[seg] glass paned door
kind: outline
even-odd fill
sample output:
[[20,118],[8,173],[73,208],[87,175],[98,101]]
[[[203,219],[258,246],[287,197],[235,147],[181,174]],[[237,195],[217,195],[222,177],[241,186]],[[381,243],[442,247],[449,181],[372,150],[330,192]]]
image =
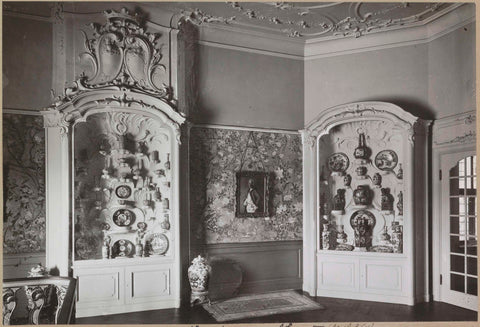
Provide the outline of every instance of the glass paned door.
[[442,171],[448,172],[448,177],[442,181],[443,219],[442,229],[443,247],[442,296],[447,302],[477,311],[477,285],[478,281],[477,266],[477,212],[476,183],[476,155],[464,156],[458,160],[459,154],[447,156],[442,162]]

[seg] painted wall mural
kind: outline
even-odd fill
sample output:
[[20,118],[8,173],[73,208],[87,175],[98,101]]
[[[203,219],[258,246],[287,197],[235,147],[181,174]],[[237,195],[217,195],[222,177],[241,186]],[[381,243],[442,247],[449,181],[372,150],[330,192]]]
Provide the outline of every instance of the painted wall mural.
[[41,252],[45,250],[45,136],[42,117],[37,116],[10,114],[3,114],[3,148],[4,206],[3,245],[5,254]]
[[[255,132],[198,127],[192,127],[190,138],[190,191],[192,242],[199,244],[288,240],[302,240],[302,213],[303,209],[302,188],[302,147],[300,135],[281,133]],[[235,173],[241,169],[243,171],[265,171],[271,174],[270,192],[271,210],[270,218],[235,218]]]

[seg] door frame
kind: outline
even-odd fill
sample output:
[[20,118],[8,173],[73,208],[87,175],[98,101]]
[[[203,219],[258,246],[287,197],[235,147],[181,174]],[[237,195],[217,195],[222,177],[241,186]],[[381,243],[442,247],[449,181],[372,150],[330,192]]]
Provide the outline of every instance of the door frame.
[[[477,146],[476,141],[476,111],[471,111],[463,113],[437,120],[433,127],[432,140],[432,243],[432,285],[433,301],[445,302],[441,294],[440,279],[440,275],[442,272],[442,246],[441,242],[442,238],[442,182],[440,179],[440,173],[442,157],[450,154],[469,152],[475,154]],[[448,178],[447,173],[443,172],[443,178]]]

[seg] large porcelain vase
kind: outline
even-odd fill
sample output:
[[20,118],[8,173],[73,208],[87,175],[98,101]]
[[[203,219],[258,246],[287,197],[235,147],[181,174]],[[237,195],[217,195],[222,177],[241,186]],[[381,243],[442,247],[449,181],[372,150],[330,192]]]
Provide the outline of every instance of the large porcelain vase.
[[197,293],[206,292],[208,289],[208,285],[209,277],[211,270],[211,266],[207,263],[206,259],[199,255],[193,259],[192,264],[188,270],[188,277],[192,291],[192,292]]

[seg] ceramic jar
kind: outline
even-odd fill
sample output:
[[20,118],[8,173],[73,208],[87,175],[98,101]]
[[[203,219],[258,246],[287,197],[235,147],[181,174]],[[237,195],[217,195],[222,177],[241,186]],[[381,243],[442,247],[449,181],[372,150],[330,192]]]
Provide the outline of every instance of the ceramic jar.
[[337,193],[334,197],[333,202],[334,200],[334,205],[333,203],[334,209],[332,210],[339,211],[343,211],[345,207],[346,202],[345,201],[345,189],[339,189],[338,188]]
[[354,243],[356,248],[359,249],[364,249],[364,251],[368,248],[372,246],[372,227],[366,219],[359,219],[353,227],[354,229]]
[[357,159],[361,159],[365,160],[369,158],[369,149],[366,145],[365,139],[365,135],[364,133],[360,133],[359,136],[359,142],[358,146],[354,151],[354,157]]
[[370,191],[368,185],[359,185],[355,191],[353,193],[353,198],[356,205],[369,205],[371,200],[371,196]]
[[364,177],[367,173],[367,167],[363,166],[358,166],[356,169],[357,176],[362,177]]
[[394,200],[392,195],[390,193],[390,189],[388,188],[382,188],[381,191],[382,195],[381,196],[381,210],[384,211],[392,211],[393,209],[393,204]]
[[197,293],[206,292],[208,288],[209,275],[211,271],[211,266],[207,263],[206,259],[199,255],[193,259],[192,264],[188,269],[188,277],[192,292]]
[[327,223],[328,224],[323,224],[322,241],[322,248],[323,250],[327,250],[331,249],[331,244],[332,242],[331,237],[331,233],[329,228],[329,224]]

